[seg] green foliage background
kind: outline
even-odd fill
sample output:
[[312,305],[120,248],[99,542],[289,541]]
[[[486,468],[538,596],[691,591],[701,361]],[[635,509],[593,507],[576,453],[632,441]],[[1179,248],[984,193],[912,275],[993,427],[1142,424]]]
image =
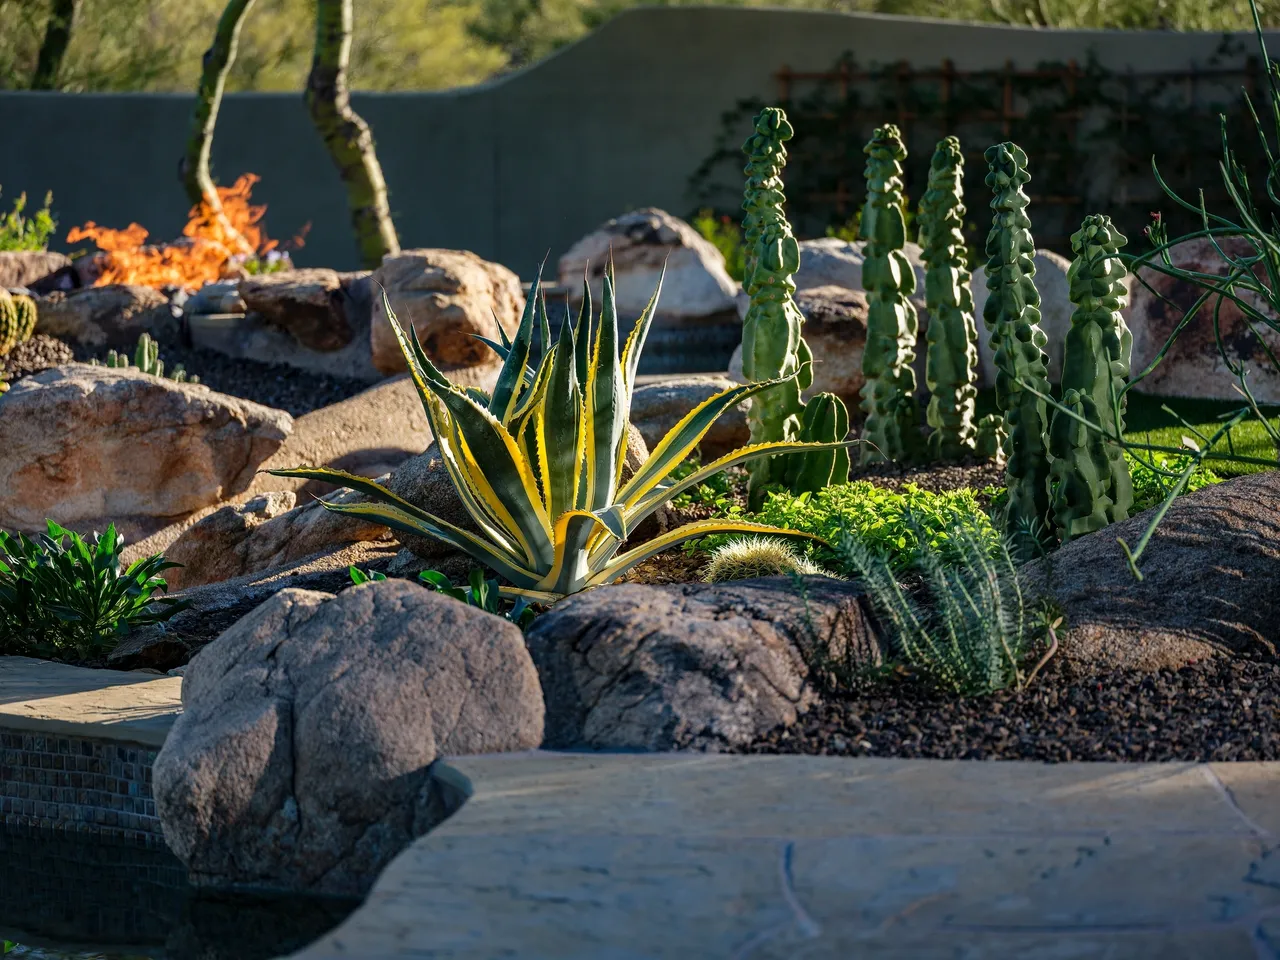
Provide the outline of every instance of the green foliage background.
[[[353,88],[370,90],[435,89],[474,83],[537,60],[579,38],[639,0],[361,0],[356,5],[352,63]],[[194,89],[202,55],[224,3],[220,0],[83,0],[58,87],[70,91],[186,91]],[[1247,0],[698,0],[699,6],[709,3],[883,13],[1044,26],[1202,30],[1243,30],[1251,27]],[[314,0],[263,0],[250,12],[229,84],[229,90],[300,90],[311,56]],[[49,9],[48,0],[0,0],[0,88],[24,88],[29,84]],[[1265,26],[1280,26],[1280,1],[1259,2]],[[679,5],[689,0],[643,0],[648,5]]]

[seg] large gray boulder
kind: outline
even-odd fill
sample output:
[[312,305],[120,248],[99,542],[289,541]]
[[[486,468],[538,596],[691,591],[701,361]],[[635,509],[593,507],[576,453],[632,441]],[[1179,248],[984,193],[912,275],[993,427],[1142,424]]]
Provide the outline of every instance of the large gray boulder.
[[237,291],[247,310],[257,313],[270,324],[288,332],[298,343],[313,350],[328,352],[339,350],[351,342],[360,326],[347,316],[345,288],[368,273],[341,274],[329,268],[307,268],[251,276],[239,281]]
[[1153,510],[1072,541],[1043,559],[1021,568],[1022,581],[1029,595],[1049,598],[1064,616],[1061,657],[1085,673],[1119,668],[1176,669],[1191,661],[1215,656],[1250,652],[1274,655],[1280,642],[1280,625],[1275,596],[1280,577],[1280,472],[1270,471],[1215,484],[1174,500],[1139,561],[1142,581],[1133,576],[1117,538],[1135,546],[1153,515]]
[[0,528],[42,530],[46,516],[66,524],[131,517],[176,519],[246,490],[258,466],[278,449],[293,427],[288,413],[212,391],[207,386],[176,382],[128,369],[69,364],[21,380],[0,399]]
[[104,355],[109,347],[126,351],[131,355],[139,337],[143,332],[167,337],[177,331],[179,321],[167,298],[155,289],[139,285],[110,284],[66,291],[56,291],[36,299],[37,311],[36,332],[100,349]]
[[526,636],[546,698],[546,746],[658,750],[691,748],[716,751],[740,746],[776,727],[791,724],[814,703],[816,692],[806,660],[823,649],[876,659],[878,646],[857,587],[827,578],[807,578],[804,593],[788,579],[778,577],[729,583],[670,586],[615,585],[598,588],[562,601],[535,621]]
[[733,314],[738,284],[727,275],[723,254],[686,222],[658,208],[644,208],[613,218],[579,241],[560,258],[558,265],[558,283],[566,288],[571,310],[577,315],[584,278],[588,278],[596,310],[601,301],[604,273],[612,256],[615,271],[617,308],[623,321],[640,316],[652,296],[665,265],[666,273],[657,307],[658,318],[676,321]]
[[65,254],[49,251],[0,251],[0,288],[27,287],[70,265],[71,261]]
[[182,711],[155,763],[152,783],[167,845],[185,864],[195,885],[264,888],[359,896],[365,894],[385,865],[411,842],[444,820],[466,798],[463,785],[441,780],[437,757],[537,748],[543,735],[543,706],[538,680],[518,627],[408,581],[387,580],[331,594],[290,589],[277,594],[203,650],[185,670]]

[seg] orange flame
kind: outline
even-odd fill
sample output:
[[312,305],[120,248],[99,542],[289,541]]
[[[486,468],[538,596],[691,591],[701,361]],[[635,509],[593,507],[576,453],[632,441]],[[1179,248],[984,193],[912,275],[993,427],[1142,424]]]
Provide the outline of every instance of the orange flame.
[[[261,178],[248,172],[240,177],[230,187],[216,187],[224,219],[220,219],[208,203],[204,201],[191,209],[182,232],[184,239],[167,244],[147,245],[148,230],[135,222],[122,230],[101,227],[90,221],[69,231],[67,243],[91,239],[103,253],[94,285],[121,283],[160,288],[171,284],[191,290],[233,274],[236,266],[246,258],[242,251],[252,250],[256,256],[264,256],[278,246],[277,241],[268,239],[260,224],[266,210],[265,205],[251,205],[250,198],[252,187]],[[227,224],[239,235],[234,235],[227,230]]]

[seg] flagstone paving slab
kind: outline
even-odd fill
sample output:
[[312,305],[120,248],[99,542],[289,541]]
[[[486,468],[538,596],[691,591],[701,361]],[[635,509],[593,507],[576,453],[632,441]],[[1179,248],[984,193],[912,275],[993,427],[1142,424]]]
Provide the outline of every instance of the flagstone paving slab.
[[0,729],[105,740],[160,747],[181,709],[181,678],[138,672],[91,669],[24,657],[0,657]]
[[475,793],[460,812],[397,858],[349,920],[293,959],[430,957],[625,960],[644,958],[982,958],[1280,957],[1280,851],[1275,829],[1280,797],[1280,764],[1038,764],[760,756],[535,753],[450,759]]

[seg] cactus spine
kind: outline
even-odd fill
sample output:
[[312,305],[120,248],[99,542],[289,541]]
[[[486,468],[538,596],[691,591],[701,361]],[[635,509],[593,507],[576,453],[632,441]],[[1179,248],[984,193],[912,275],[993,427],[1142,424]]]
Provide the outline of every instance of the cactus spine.
[[927,190],[921,204],[919,240],[926,270],[926,302],[931,316],[927,331],[926,382],[931,393],[926,422],[933,428],[927,440],[932,459],[954,460],[973,455],[976,449],[975,404],[976,399],[977,333],[963,231],[965,210],[963,202],[963,156],[958,138],[951,136],[939,142],[932,157]]
[[[786,483],[793,493],[816,492],[830,485],[847,482],[851,464],[847,448],[787,455]],[[837,442],[845,439],[849,431],[849,418],[847,409],[840,398],[830,393],[822,393],[811,398],[805,405],[798,439],[804,442]]]
[[1046,337],[1040,326],[1040,297],[1034,283],[1034,246],[1026,209],[1029,199],[1023,188],[1029,180],[1026,154],[1015,144],[1008,142],[989,147],[984,156],[990,169],[985,182],[992,191],[992,227],[986,240],[988,296],[983,315],[995,356],[997,404],[1004,413],[1008,432],[1006,477],[1009,495],[1006,529],[1015,539],[1015,554],[1023,559],[1033,554],[1038,542],[1049,539],[1049,458],[1046,435],[1048,423],[1046,402],[1024,388],[1023,383],[1048,396]]
[[[743,324],[743,372],[752,382],[790,375],[809,360],[800,333],[803,318],[792,298],[795,288],[792,277],[799,267],[799,246],[781,209],[785,200],[781,175],[787,157],[784,142],[794,134],[783,110],[767,107],[755,118],[753,134],[742,147],[748,157],[744,203],[744,242],[746,246],[746,270],[744,287],[752,300]],[[807,373],[751,399],[748,416],[752,444],[797,439],[803,408],[799,393],[811,383],[811,374]],[[749,500],[758,507],[770,486],[786,483],[787,458],[778,457],[756,461],[750,469]]]
[[[1112,396],[1118,394],[1130,372],[1132,336],[1120,313],[1127,301],[1126,270],[1117,253],[1127,240],[1105,215],[1088,216],[1071,240],[1075,257],[1068,274],[1070,299],[1076,306],[1065,342],[1061,403],[1114,437],[1124,432],[1122,397],[1118,419]],[[1050,432],[1052,508],[1059,535],[1064,541],[1126,518],[1133,502],[1132,483],[1121,447],[1059,410],[1053,416]]]
[[909,298],[915,289],[914,271],[902,251],[905,243],[902,167],[906,152],[896,125],[877,128],[871,141],[865,146],[867,195],[861,221],[861,235],[865,242],[862,280],[869,300],[866,343],[861,364],[865,379],[862,408],[866,415],[862,437],[872,445],[863,446],[861,461],[910,459],[916,449],[918,412],[914,396],[916,383],[912,365],[919,322]]

